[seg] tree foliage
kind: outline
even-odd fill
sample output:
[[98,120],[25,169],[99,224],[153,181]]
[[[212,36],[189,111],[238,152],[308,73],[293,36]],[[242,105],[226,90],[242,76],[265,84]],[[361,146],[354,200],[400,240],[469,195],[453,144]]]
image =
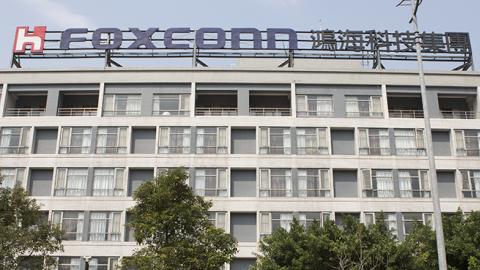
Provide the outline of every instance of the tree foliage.
[[13,188],[6,188],[0,187],[0,261],[1,269],[16,269],[20,264],[27,265],[33,269],[43,269],[44,265],[52,265],[56,262],[50,255],[55,252],[63,251],[63,247],[61,243],[63,233],[58,227],[51,224],[43,217],[39,206],[34,199],[29,199],[26,191],[21,186],[16,186]]
[[[330,221],[325,222],[322,228],[318,222],[315,222],[307,228],[294,221],[289,232],[280,228],[262,240],[260,244],[260,252],[254,269],[259,270],[304,270],[322,269],[329,270],[384,270],[392,270],[396,269],[409,270],[425,270],[438,269],[438,262],[436,250],[435,233],[430,226],[416,222],[412,232],[402,241],[398,241],[383,221],[381,214],[374,225],[366,226],[350,216],[345,217],[343,227],[339,227]],[[444,231],[447,249],[447,259],[450,270],[478,270],[480,266],[480,212],[473,212],[466,216],[460,211],[455,214],[444,217]]]
[[208,211],[213,203],[205,201],[202,197],[194,195],[193,191],[186,183],[188,176],[182,168],[168,171],[141,185],[133,196],[137,204],[129,210],[133,217],[133,221],[129,224],[134,228],[136,242],[144,247],[136,251],[133,256],[123,260],[124,270],[133,267],[139,270],[179,270],[183,269],[196,270],[217,270],[226,263],[231,261],[237,250],[237,245],[233,237],[211,224],[208,219]]

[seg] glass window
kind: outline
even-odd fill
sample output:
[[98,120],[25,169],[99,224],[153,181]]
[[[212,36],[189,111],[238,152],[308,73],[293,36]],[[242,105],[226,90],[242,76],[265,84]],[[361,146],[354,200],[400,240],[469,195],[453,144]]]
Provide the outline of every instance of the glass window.
[[363,129],[362,127],[359,131],[359,151],[360,155],[391,155],[390,146],[389,133],[388,129]]
[[424,139],[423,129],[395,129],[394,132],[396,152],[397,155],[426,155]]
[[260,197],[292,197],[292,184],[291,169],[261,169],[260,172]]
[[25,154],[28,148],[27,146],[28,140],[29,128],[16,127],[14,128],[1,128],[0,133],[0,154]]
[[105,100],[104,105],[104,116],[137,116],[141,114],[141,95],[121,94],[116,94],[114,95],[105,95],[104,100]]
[[81,241],[82,239],[84,223],[84,212],[64,211],[54,211],[53,214],[53,223],[60,225],[61,229],[64,231],[64,235],[63,240],[74,240]]
[[457,150],[457,155],[462,156],[480,156],[480,131],[474,130],[457,130],[455,131]]
[[330,188],[329,173],[328,169],[320,169],[322,170],[314,169],[298,169],[298,192],[299,197],[330,197]]
[[210,223],[218,228],[220,228],[224,230],[226,230],[226,213],[224,212],[209,212],[208,214]]
[[118,265],[118,260],[117,258],[103,257],[92,257],[89,262],[89,270],[113,270],[117,269]]
[[120,220],[120,213],[116,212],[90,212],[90,222],[89,241],[120,241],[120,227],[121,229]]
[[96,153],[105,154],[122,154],[126,153],[127,147],[127,127],[102,127],[98,129],[97,136]]
[[58,270],[80,270],[80,258],[72,257],[59,257],[58,264]]
[[160,127],[159,146],[159,153],[164,154],[171,153],[182,154],[186,154],[190,153],[191,130],[190,128],[176,127]]
[[463,194],[465,198],[480,198],[480,171],[463,171],[461,172],[462,176],[462,188]]
[[[396,214],[394,213],[383,213],[385,223],[391,232],[395,235],[397,235],[398,231],[397,226],[397,221]],[[364,213],[364,222],[367,227],[376,223],[378,218],[380,218],[380,213],[379,213],[368,212]]]
[[362,170],[363,184],[363,192],[365,197],[394,198],[394,186],[392,170],[373,170],[365,169]]
[[88,177],[88,169],[84,168],[59,168],[57,171],[54,196],[86,196]]
[[225,127],[208,127],[204,128],[197,128],[196,147],[197,153],[206,154],[227,154],[227,131]]
[[22,168],[3,168],[1,169],[0,170],[0,175],[2,179],[0,187],[5,188],[13,188],[17,183],[20,184],[23,182],[24,176],[24,169]]
[[297,154],[320,155],[328,155],[329,153],[327,138],[327,133],[326,128],[297,128]]
[[94,170],[93,191],[93,196],[123,196],[124,174],[124,169],[120,168],[115,169],[111,168],[98,168]]
[[418,222],[423,224],[432,226],[433,224],[432,214],[428,213],[404,213],[403,212],[402,217],[404,232],[405,235],[409,235],[413,230],[415,222]]
[[63,127],[62,130],[61,136],[59,153],[64,154],[85,154],[90,153],[90,149],[92,136],[92,129],[88,127]]
[[297,95],[297,116],[301,117],[314,116],[323,117],[327,117],[332,116],[333,112],[333,103],[332,96],[312,95]]
[[346,96],[346,113],[347,117],[382,117],[383,115],[381,101],[381,96]]
[[226,169],[216,169],[213,168],[209,169],[195,169],[194,189],[196,194],[202,196],[219,196],[223,197],[227,196],[227,174]]
[[398,170],[398,176],[400,193],[400,197],[404,198],[421,197],[430,197],[430,186],[429,182],[428,171],[422,170],[419,171],[415,170]]
[[270,128],[262,127],[260,130],[260,154],[291,154],[291,132],[289,128]]
[[189,116],[189,105],[190,95],[166,95],[162,94],[160,95],[154,95],[153,104],[153,115],[160,116]]

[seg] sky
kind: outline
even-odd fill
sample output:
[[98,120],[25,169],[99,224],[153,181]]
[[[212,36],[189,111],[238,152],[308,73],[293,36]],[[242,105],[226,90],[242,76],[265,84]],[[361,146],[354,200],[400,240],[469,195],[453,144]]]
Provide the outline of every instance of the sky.
[[[63,30],[70,27],[87,27],[91,29],[102,27],[113,27],[125,29],[131,27],[145,28],[156,27],[163,29],[173,27],[189,27],[193,29],[204,27],[220,27],[226,29],[234,27],[254,27],[262,30],[272,27],[283,27],[298,30],[324,29],[343,30],[397,30],[402,31],[411,30],[411,26],[408,22],[410,9],[406,7],[395,7],[399,0],[173,0],[167,1],[158,0],[0,0],[0,38],[0,69],[9,68],[14,35],[16,26],[46,25],[49,30]],[[480,0],[424,0],[420,12],[419,22],[422,31],[449,32],[447,31],[470,32],[473,46],[475,61],[480,67]]]

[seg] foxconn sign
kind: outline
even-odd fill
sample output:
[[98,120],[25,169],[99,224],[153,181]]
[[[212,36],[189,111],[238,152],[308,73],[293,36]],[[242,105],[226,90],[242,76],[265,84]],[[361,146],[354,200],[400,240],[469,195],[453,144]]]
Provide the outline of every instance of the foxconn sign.
[[201,62],[200,58],[287,58],[290,66],[294,58],[325,59],[371,60],[375,66],[382,66],[381,60],[416,61],[415,44],[420,41],[425,61],[440,62],[456,62],[461,64],[460,69],[469,69],[472,64],[472,52],[469,34],[464,32],[452,32],[440,33],[430,32],[416,33],[407,31],[347,30],[320,30],[298,31],[288,28],[269,28],[265,30],[254,28],[232,28],[227,30],[215,27],[201,28],[195,30],[187,27],[168,28],[164,30],[156,27],[143,29],[131,28],[124,30],[117,28],[100,28],[93,30],[85,28],[71,28],[60,31],[48,31],[46,26],[36,26],[31,29],[27,26],[17,27],[13,47],[12,66],[20,66],[20,59],[53,59],[105,58],[108,62],[114,58],[140,58],[191,57]]

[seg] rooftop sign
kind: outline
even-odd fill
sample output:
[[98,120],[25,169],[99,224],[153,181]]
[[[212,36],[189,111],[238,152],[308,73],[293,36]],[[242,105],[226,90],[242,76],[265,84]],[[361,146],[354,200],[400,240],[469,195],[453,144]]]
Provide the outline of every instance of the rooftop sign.
[[469,34],[461,32],[433,33],[424,33],[376,31],[341,31],[325,30],[297,31],[287,28],[270,28],[265,31],[261,31],[255,28],[234,28],[227,30],[219,28],[202,28],[195,30],[188,28],[171,28],[164,30],[157,28],[140,29],[135,27],[124,30],[116,28],[101,28],[94,30],[83,28],[72,28],[61,31],[47,31],[46,26],[35,26],[31,32],[28,27],[17,27],[13,51],[12,66],[20,67],[20,59],[29,59],[48,58],[52,59],[93,58],[105,58],[107,66],[115,65],[120,66],[114,59],[127,58],[147,58],[192,57],[195,63],[206,65],[200,58],[286,58],[284,65],[293,66],[294,58],[313,59],[349,59],[372,60],[375,67],[382,67],[382,60],[416,61],[415,50],[416,37],[421,41],[425,61],[456,62],[462,64],[457,68],[464,70],[470,68],[472,61],[472,54]]

